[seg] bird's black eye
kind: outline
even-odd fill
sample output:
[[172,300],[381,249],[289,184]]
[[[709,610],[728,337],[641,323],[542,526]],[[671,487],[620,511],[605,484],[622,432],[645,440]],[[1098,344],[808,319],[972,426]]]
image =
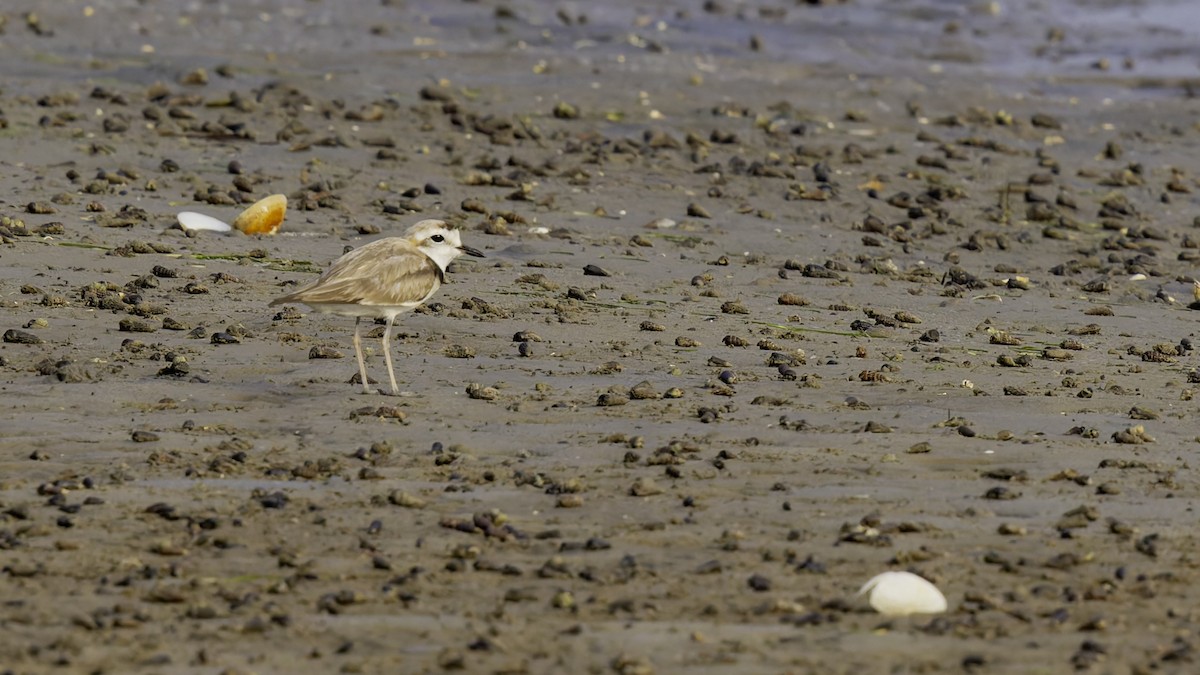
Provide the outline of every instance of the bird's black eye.
[[431,240],[436,243],[442,243],[444,240],[444,236],[440,234],[437,234],[430,237]]

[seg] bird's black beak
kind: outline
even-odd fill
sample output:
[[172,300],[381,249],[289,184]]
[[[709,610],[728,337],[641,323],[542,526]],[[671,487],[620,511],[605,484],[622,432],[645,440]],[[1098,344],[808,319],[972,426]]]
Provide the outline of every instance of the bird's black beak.
[[482,252],[474,248],[465,245],[457,248],[463,253],[471,256],[478,257],[486,257]]

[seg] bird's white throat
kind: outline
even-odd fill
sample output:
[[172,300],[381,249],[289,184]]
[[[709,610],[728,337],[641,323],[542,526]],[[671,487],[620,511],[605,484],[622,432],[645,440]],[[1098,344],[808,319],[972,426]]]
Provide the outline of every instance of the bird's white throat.
[[448,242],[443,242],[431,245],[427,244],[420,245],[418,249],[434,261],[440,269],[444,272],[450,263],[462,254],[458,247]]

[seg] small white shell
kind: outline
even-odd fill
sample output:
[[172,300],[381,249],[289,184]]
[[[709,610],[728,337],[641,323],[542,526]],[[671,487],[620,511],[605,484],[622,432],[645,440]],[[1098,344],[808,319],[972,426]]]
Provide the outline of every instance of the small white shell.
[[216,218],[197,212],[184,211],[177,214],[177,219],[180,225],[185,231],[198,230],[208,230],[222,232],[227,232],[232,229],[231,225]]
[[915,574],[904,571],[889,571],[877,575],[864,584],[858,594],[868,594],[868,602],[879,613],[891,616],[903,616],[916,613],[925,614],[941,613],[947,610],[947,602],[941,591],[927,580]]

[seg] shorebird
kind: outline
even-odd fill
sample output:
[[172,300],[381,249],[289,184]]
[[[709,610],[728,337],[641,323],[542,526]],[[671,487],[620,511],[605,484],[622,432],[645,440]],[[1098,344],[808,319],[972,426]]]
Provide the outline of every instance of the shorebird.
[[371,393],[362,349],[359,329],[361,318],[387,319],[381,345],[388,368],[392,394],[399,395],[389,343],[396,317],[421,305],[436,292],[445,280],[446,269],[451,261],[463,254],[484,258],[479,250],[462,244],[459,232],[440,220],[423,220],[411,226],[402,236],[377,240],[347,253],[333,263],[315,282],[270,301],[269,306],[290,303],[305,304],[315,311],[355,317],[354,345],[364,393]]

